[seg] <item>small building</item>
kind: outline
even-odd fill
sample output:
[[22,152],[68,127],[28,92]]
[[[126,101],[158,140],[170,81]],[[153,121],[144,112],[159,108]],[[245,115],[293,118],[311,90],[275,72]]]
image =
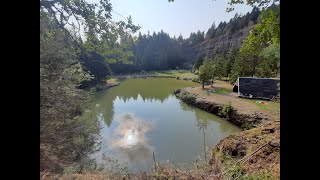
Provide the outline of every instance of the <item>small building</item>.
[[264,99],[269,100],[275,97],[280,94],[280,79],[268,78],[264,78],[244,77],[239,77],[234,85],[233,90],[233,92],[237,92],[238,93],[238,97],[242,97],[260,99]]

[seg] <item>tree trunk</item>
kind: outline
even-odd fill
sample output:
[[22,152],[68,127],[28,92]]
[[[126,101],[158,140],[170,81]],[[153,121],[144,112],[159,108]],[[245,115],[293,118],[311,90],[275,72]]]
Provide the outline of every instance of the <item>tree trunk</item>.
[[211,87],[213,87],[213,77],[211,80]]
[[204,81],[202,84],[202,88],[204,89]]

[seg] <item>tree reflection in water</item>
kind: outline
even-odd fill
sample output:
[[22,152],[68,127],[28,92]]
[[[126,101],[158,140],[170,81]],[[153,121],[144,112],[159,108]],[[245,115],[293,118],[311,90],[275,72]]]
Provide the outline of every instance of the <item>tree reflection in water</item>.
[[199,128],[199,130],[202,130],[203,136],[203,148],[204,152],[205,162],[207,162],[207,158],[206,145],[206,138],[205,140],[206,134],[208,123],[209,122],[205,119],[198,119],[197,121],[197,125]]

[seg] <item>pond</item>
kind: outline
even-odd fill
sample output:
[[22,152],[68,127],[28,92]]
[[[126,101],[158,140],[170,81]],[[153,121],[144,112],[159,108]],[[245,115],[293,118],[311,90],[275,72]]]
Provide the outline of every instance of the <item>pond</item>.
[[99,151],[94,154],[97,162],[101,160],[103,154],[117,160],[121,163],[125,163],[130,169],[140,170],[151,169],[153,162],[153,152],[157,162],[169,162],[183,164],[183,163],[190,164],[196,160],[206,160],[208,155],[204,154],[206,148],[209,155],[209,148],[216,144],[223,138],[236,131],[241,131],[238,127],[214,115],[184,103],[173,95],[174,89],[193,86],[200,86],[200,84],[188,81],[179,80],[171,78],[134,78],[121,81],[120,85],[109,89],[97,92],[95,96],[95,100],[96,108],[98,113],[97,117],[101,124],[101,147]]

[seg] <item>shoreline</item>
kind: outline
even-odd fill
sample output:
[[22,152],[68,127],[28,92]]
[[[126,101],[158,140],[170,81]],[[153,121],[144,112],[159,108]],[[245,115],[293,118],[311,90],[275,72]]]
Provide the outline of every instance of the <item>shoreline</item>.
[[[204,96],[188,91],[189,88],[182,88],[184,89],[179,89],[174,92],[174,95],[186,103],[194,106],[205,111],[213,114],[225,119],[230,122],[236,125],[244,130],[253,128],[258,126],[266,122],[267,121],[272,121],[272,118],[268,115],[261,111],[246,111],[244,114],[244,110],[235,108],[232,104],[233,103],[229,104],[230,102],[223,103],[214,101],[210,101]],[[227,106],[231,106],[229,111],[224,110]]]
[[240,176],[244,175],[253,177],[258,176],[263,176],[270,177],[270,179],[280,179],[280,117],[275,118],[262,111],[258,112],[250,111],[243,111],[247,108],[239,109],[235,108],[227,113],[223,111],[231,104],[208,99],[201,95],[192,91],[194,88],[183,88],[174,91],[174,94],[180,99],[186,103],[208,112],[219,116],[243,129],[242,131],[232,134],[220,140],[218,144],[212,147],[208,164],[210,174],[219,179],[230,172],[232,178],[235,174],[232,172],[234,168],[239,168],[240,172]]

